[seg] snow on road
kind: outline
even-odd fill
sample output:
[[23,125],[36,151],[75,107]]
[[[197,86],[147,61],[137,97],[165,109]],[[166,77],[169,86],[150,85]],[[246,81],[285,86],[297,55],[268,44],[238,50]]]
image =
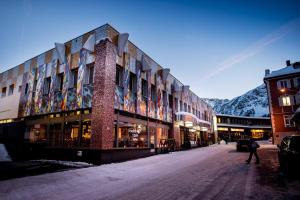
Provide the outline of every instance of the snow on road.
[[213,145],[208,147],[154,156],[136,160],[93,167],[60,172],[8,180],[0,182],[0,199],[98,199],[176,199],[255,199],[254,187],[256,183],[256,175],[254,163],[248,165],[244,163],[249,154],[236,152],[234,144],[227,145]]

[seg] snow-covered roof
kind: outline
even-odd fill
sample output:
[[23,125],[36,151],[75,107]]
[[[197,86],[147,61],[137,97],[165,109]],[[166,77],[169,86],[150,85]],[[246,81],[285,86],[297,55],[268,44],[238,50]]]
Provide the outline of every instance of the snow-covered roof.
[[273,71],[269,74],[265,75],[265,78],[268,78],[266,79],[270,78],[286,75],[297,73],[300,73],[300,68],[295,68],[291,65],[275,71]]

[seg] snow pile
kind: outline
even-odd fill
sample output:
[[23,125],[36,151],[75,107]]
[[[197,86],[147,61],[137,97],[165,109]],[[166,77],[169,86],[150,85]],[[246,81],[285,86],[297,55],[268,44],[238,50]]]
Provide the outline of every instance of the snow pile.
[[79,168],[86,167],[90,167],[94,165],[88,163],[82,162],[65,161],[59,160],[49,160],[41,159],[39,160],[33,160],[31,161],[35,161],[43,163],[56,164],[65,166],[70,167]]
[[264,84],[262,84],[256,88],[251,90],[244,94],[240,96],[236,97],[231,100],[223,99],[203,99],[203,100],[211,105],[216,113],[219,114],[233,115],[238,116],[261,117],[265,117],[269,116],[269,112],[267,92],[266,88]]

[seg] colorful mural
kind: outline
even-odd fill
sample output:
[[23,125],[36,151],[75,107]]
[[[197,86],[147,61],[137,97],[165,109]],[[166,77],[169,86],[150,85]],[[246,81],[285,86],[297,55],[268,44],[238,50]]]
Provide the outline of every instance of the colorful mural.
[[46,72],[46,64],[42,64],[44,65],[40,65],[37,69],[36,84],[35,88],[36,87],[34,92],[35,96],[33,97],[34,99],[34,104],[33,113],[36,114],[41,114],[42,112],[41,108],[42,104],[43,92],[44,80]]
[[159,73],[157,73],[156,80],[156,87],[157,91],[156,89],[157,99],[157,115],[156,113],[157,119],[162,120],[163,120],[163,98],[162,85],[163,87],[162,83],[161,74]]
[[27,80],[25,81],[25,85],[23,85],[24,87],[24,91],[27,90],[24,95],[24,99],[23,103],[25,104],[24,108],[24,112],[22,116],[29,116],[31,113],[31,108],[33,96],[33,88],[35,73],[35,68],[32,67],[31,66],[27,76]]
[[115,95],[114,108],[116,109],[123,110],[124,108],[124,99],[123,88],[119,86],[116,85],[115,88]]
[[65,70],[64,71],[65,75],[64,73],[63,87],[62,92],[63,101],[61,103],[61,109],[63,110],[67,110],[67,106],[68,92],[69,85],[70,71],[70,59],[68,59],[66,63],[64,65]]
[[58,63],[57,59],[54,59],[51,63],[51,77],[50,94],[49,92],[50,99],[49,97],[50,101],[50,106],[48,110],[50,110],[47,112],[55,112],[54,104],[55,100],[55,92],[58,86],[56,85],[57,83],[57,63]]
[[86,69],[86,59],[87,51],[84,49],[83,48],[80,52],[80,58],[78,72],[77,89],[77,108],[82,108],[83,106],[83,88],[84,76]]
[[93,89],[93,85],[84,85],[83,88],[83,108],[90,108],[92,107],[92,103]]

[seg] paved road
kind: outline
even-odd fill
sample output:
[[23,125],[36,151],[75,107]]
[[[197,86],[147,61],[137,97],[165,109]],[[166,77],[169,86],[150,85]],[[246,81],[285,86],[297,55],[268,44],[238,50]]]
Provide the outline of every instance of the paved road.
[[[236,153],[234,144],[227,145],[215,145],[207,147],[161,155],[120,163],[73,170],[22,178],[14,179],[0,182],[0,195],[1,199],[97,199],[130,199],[132,200],[178,199],[186,200],[193,199],[264,199],[276,197],[278,199],[283,199],[281,195],[273,192],[274,188],[267,188],[260,185],[258,167],[253,163],[248,165],[244,163],[248,155],[248,153]],[[268,145],[262,145],[262,149],[275,147]]]

